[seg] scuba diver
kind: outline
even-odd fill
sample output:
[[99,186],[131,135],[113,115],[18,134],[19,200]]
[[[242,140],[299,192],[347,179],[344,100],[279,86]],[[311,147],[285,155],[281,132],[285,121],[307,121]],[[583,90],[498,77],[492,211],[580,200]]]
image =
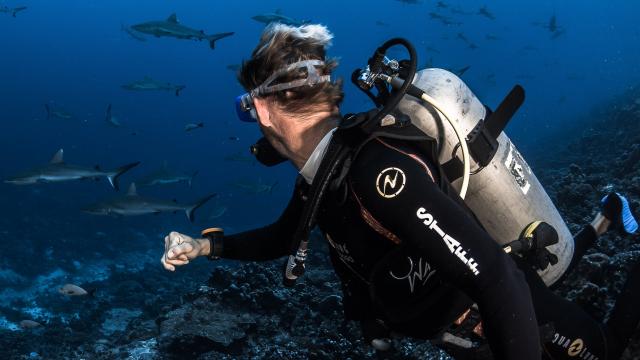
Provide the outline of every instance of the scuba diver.
[[[299,172],[290,202],[275,224],[227,236],[219,227],[203,230],[201,239],[174,232],[166,236],[162,265],[170,271],[201,256],[248,261],[266,261],[288,256],[283,275],[284,285],[291,286],[304,273],[309,231],[317,226],[328,242],[332,264],[341,281],[345,318],[360,322],[364,338],[379,351],[388,351],[392,333],[431,341],[456,359],[572,359],[610,360],[620,358],[640,319],[640,265],[635,264],[606,324],[597,322],[578,305],[555,295],[550,288],[574,268],[589,247],[606,231],[621,229],[631,234],[638,229],[626,198],[613,192],[602,198],[600,213],[573,238],[567,240],[562,227],[541,216],[542,222],[530,217],[517,236],[503,240],[489,234],[509,222],[502,218],[484,221],[486,217],[466,202],[474,195],[467,155],[474,155],[474,164],[482,163],[479,147],[463,139],[457,147],[463,154],[455,187],[451,174],[440,160],[442,138],[429,137],[410,123],[415,120],[397,105],[404,96],[428,98],[411,86],[415,74],[415,55],[409,61],[393,62],[383,56],[387,46],[381,47],[355,79],[360,85],[384,79],[394,91],[375,85],[382,97],[371,96],[379,109],[342,117],[339,106],[343,99],[342,82],[330,80],[337,63],[325,55],[333,36],[324,26],[309,24],[298,27],[274,23],[265,29],[250,59],[244,62],[238,78],[248,93],[237,97],[237,110],[241,120],[257,122],[264,137],[251,150],[267,166],[289,160]],[[530,197],[539,186],[514,150],[498,151],[506,143],[500,129],[493,138],[489,119],[517,108],[506,103],[491,114],[486,113],[485,139],[496,147],[491,156],[507,166],[506,177],[513,182],[518,196],[529,197],[522,211],[538,206]],[[509,210],[515,220],[521,210],[512,203]],[[494,167],[485,161],[486,170],[474,169],[476,177]],[[452,111],[433,105],[441,116]],[[411,49],[406,41],[396,40],[388,44],[402,44]],[[563,268],[549,277],[549,269]],[[510,196],[506,188],[498,196]],[[549,214],[558,211],[545,205]],[[386,69],[402,76],[390,76]]]

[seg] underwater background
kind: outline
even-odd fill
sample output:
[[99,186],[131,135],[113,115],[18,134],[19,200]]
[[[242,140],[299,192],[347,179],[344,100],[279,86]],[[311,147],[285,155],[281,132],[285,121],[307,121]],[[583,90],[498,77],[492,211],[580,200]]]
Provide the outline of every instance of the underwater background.
[[[640,4],[633,1],[436,1],[426,0],[324,1],[320,3],[301,1],[55,1],[0,0],[0,178],[9,179],[23,171],[44,165],[62,148],[67,163],[110,170],[131,162],[142,162],[121,176],[119,193],[104,179],[26,185],[0,183],[0,359],[191,358],[375,358],[373,351],[361,343],[357,326],[342,323],[339,286],[322,251],[321,238],[304,288],[282,289],[278,262],[263,264],[197,261],[173,273],[163,270],[159,261],[164,249],[164,236],[173,230],[196,236],[204,227],[219,226],[231,233],[268,224],[278,217],[291,192],[296,170],[288,164],[266,169],[251,158],[248,148],[261,136],[256,125],[237,121],[233,99],[244,91],[236,80],[237,65],[249,57],[265,24],[251,17],[276,12],[294,19],[327,25],[335,36],[329,55],[340,60],[336,75],[344,79],[346,95],[342,113],[365,111],[374,105],[350,83],[351,71],[364,65],[375,48],[390,37],[405,37],[417,47],[420,67],[439,67],[457,71],[482,102],[494,109],[515,83],[523,85],[528,97],[506,131],[528,161],[574,231],[590,217],[604,188],[623,190],[636,210],[640,196],[640,27],[637,22]],[[569,279],[563,291],[568,298],[593,304],[597,316],[604,316],[624,279],[621,270],[640,254],[636,236],[625,240],[603,237],[580,271],[587,279]],[[140,195],[188,204],[214,192],[217,196],[197,210],[192,224],[182,211],[131,217],[96,216],[82,211],[89,205],[123,195],[135,180]],[[148,21],[166,19],[174,12],[182,24],[209,34],[235,32],[210,48],[208,42],[155,37],[137,33],[130,26]],[[398,358],[447,358],[421,341],[398,340]],[[186,87],[179,91],[130,91],[122,86],[147,78]],[[161,171],[190,179],[164,185],[140,185]],[[69,282],[91,291],[93,296],[66,297],[58,289]],[[38,321],[37,329],[20,326],[23,320]],[[628,358],[640,355],[636,339]]]

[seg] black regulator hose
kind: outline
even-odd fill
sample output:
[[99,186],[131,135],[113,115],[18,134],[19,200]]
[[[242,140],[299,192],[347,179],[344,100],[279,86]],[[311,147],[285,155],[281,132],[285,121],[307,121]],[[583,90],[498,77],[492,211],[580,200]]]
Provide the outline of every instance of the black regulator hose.
[[393,92],[389,100],[385,103],[383,107],[376,115],[371,122],[378,123],[386,116],[394,110],[402,99],[407,93],[414,79],[417,69],[417,53],[413,45],[407,40],[403,38],[394,38],[387,41],[376,50],[370,61],[369,67],[372,71],[376,70],[380,71],[380,67],[387,51],[394,46],[401,45],[405,47],[409,54],[409,66],[406,79],[402,85],[397,91]]

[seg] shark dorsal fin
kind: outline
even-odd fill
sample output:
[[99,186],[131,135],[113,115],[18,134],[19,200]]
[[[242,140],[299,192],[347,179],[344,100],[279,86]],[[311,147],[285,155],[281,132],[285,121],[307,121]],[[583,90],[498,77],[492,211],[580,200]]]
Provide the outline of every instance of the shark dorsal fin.
[[171,14],[167,19],[167,22],[174,23],[176,24],[179,23],[177,19],[177,17],[176,13]]
[[127,195],[128,196],[138,196],[137,191],[135,183],[131,183],[128,190]]
[[63,155],[63,149],[59,149],[61,150],[58,150],[50,161],[51,164],[59,164],[64,162]]

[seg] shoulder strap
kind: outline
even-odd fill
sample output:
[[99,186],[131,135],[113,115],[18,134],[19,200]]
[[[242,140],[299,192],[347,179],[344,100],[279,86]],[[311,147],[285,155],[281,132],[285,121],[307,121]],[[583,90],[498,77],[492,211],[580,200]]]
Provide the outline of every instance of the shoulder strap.
[[334,132],[333,136],[308,192],[307,199],[303,208],[299,223],[294,234],[290,248],[291,252],[285,268],[283,282],[285,286],[293,286],[296,280],[304,274],[306,257],[310,232],[316,223],[316,218],[318,209],[328,189],[329,184],[339,169],[344,160],[350,152],[351,148],[347,144],[344,130],[339,129]]

